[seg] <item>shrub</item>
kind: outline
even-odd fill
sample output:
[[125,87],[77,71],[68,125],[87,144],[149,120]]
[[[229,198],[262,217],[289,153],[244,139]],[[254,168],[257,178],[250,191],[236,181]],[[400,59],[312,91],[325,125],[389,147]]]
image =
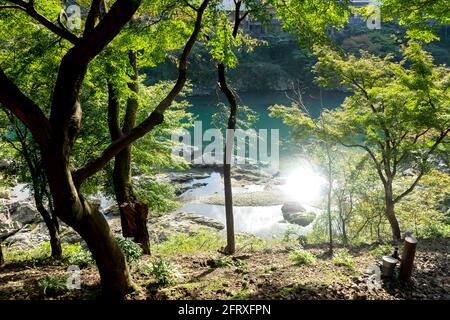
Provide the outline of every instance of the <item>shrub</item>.
[[221,268],[228,267],[234,265],[232,258],[228,256],[225,256],[214,259],[208,261],[208,265],[212,268]]
[[139,258],[143,255],[143,251],[141,247],[131,239],[129,238],[125,238],[122,236],[116,236],[116,239],[120,248],[124,254],[127,260],[130,264],[132,264],[139,260]]
[[159,261],[151,264],[150,269],[150,274],[154,276],[158,285],[163,286],[172,285],[176,283],[176,280],[179,275],[178,271],[175,268],[171,263],[160,258]]
[[62,246],[63,254],[63,258],[71,265],[76,265],[80,267],[84,267],[95,262],[91,253],[83,248],[79,242],[75,244],[63,244]]
[[343,266],[349,268],[354,268],[355,264],[353,257],[349,253],[348,249],[338,249],[334,254],[332,260],[333,263],[338,266]]
[[317,261],[314,255],[307,251],[302,249],[294,251],[290,254],[289,259],[298,265],[308,265],[313,264]]
[[376,258],[380,259],[384,256],[386,255],[390,255],[394,252],[394,248],[392,245],[388,244],[383,244],[381,245],[380,245],[370,251],[370,254]]
[[66,284],[67,280],[67,276],[60,276],[62,275],[52,276],[48,275],[37,282],[37,286],[41,294],[48,296],[55,296],[63,294],[67,289]]

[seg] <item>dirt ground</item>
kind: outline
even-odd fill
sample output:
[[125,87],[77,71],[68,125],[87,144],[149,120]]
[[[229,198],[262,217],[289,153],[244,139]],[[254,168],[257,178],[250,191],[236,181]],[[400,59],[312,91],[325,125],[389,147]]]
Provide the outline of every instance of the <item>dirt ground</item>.
[[[146,276],[137,270],[130,270],[136,290],[126,297],[131,300],[160,299],[290,299],[305,300],[328,299],[450,299],[450,238],[441,240],[420,240],[416,256],[414,273],[410,282],[402,283],[397,280],[371,281],[366,271],[377,259],[369,252],[373,247],[368,245],[351,248],[350,252],[354,260],[354,268],[336,265],[327,254],[326,246],[309,246],[304,248],[316,256],[317,260],[313,265],[297,265],[289,259],[291,249],[281,246],[265,250],[251,251],[242,251],[236,254],[231,265],[213,268],[210,260],[221,256],[216,252],[204,252],[186,255],[177,255],[166,258],[175,266],[180,275],[174,285],[164,286],[157,285],[151,276]],[[99,295],[99,277],[95,266],[89,266],[81,270],[82,290],[63,290],[51,296],[44,294],[38,285],[38,281],[49,275],[65,275],[67,266],[50,261],[37,266],[7,262],[0,270],[0,300],[22,299],[96,299]]]

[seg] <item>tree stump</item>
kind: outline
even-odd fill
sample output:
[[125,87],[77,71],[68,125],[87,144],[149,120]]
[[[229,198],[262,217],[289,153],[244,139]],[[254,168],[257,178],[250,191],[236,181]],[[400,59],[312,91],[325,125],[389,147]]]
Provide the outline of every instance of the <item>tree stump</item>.
[[135,242],[140,244],[145,254],[150,254],[150,244],[148,231],[147,226],[148,211],[149,211],[148,207],[145,203],[136,202],[132,203],[125,203],[120,206],[122,213],[121,215],[123,236],[128,237],[134,238]]
[[406,281],[410,279],[412,274],[413,267],[416,250],[417,243],[417,239],[412,236],[406,236],[402,254],[399,276],[400,280]]

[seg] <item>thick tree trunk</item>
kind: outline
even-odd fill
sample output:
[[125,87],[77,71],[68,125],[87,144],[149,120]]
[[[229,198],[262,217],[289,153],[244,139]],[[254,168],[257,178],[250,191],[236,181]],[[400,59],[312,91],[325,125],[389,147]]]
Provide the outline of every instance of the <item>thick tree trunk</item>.
[[102,295],[107,298],[119,299],[123,298],[123,296],[131,291],[131,284],[128,269],[124,255],[117,243],[110,229],[108,224],[100,212],[92,210],[86,202],[83,217],[74,228],[83,238],[86,242],[96,262],[101,277]]
[[399,242],[401,239],[401,233],[398,221],[395,215],[395,204],[393,200],[393,194],[392,183],[387,182],[386,186],[385,187],[385,213],[388,220],[391,226],[394,241]]
[[58,217],[64,222],[73,228],[86,242],[96,262],[101,278],[102,291],[104,296],[117,299],[123,298],[129,292],[131,285],[128,269],[124,255],[117,243],[103,215],[97,210],[92,209],[80,194],[72,179],[71,172],[67,164],[67,159],[61,155],[60,147],[56,143],[44,148],[42,153],[54,206],[54,210],[58,213]]

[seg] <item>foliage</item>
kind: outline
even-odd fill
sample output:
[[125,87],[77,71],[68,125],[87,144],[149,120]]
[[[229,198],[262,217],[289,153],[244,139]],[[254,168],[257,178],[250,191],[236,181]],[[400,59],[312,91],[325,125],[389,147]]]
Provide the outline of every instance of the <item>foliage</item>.
[[161,243],[154,246],[154,250],[156,254],[161,255],[175,255],[179,253],[189,254],[199,252],[201,251],[216,250],[223,244],[223,240],[219,236],[218,234],[213,232],[204,230],[200,230],[197,234],[193,235],[178,233],[171,237],[167,240]]
[[132,264],[138,261],[141,256],[143,255],[143,251],[139,244],[135,243],[132,239],[123,237],[123,236],[118,235],[120,236],[116,236],[117,243],[124,254],[126,258],[128,263]]
[[67,276],[59,275],[48,275],[41,279],[37,282],[37,286],[42,294],[46,296],[50,296],[51,297],[60,295],[66,291],[67,289],[66,284],[67,280]]
[[404,25],[408,27],[407,35],[412,38],[421,39],[427,42],[438,39],[435,33],[434,26],[439,23],[444,24],[450,24],[450,15],[448,9],[448,1],[444,0],[427,1],[415,0],[383,0],[381,7],[381,14],[384,20],[389,21],[395,19],[399,22],[400,25]]
[[164,259],[160,259],[156,262],[151,264],[150,270],[150,274],[155,277],[156,281],[159,286],[166,286],[175,284],[178,277],[179,277],[179,273],[173,265],[168,261],[162,260]]
[[87,250],[82,247],[80,243],[77,243],[72,245],[64,243],[62,245],[63,252],[63,256],[70,265],[76,265],[80,267],[84,267],[95,263],[91,253]]
[[355,262],[353,256],[349,253],[348,249],[338,249],[333,255],[332,261],[335,265],[347,267],[347,268],[352,269],[355,267]]
[[217,258],[210,261],[209,264],[211,268],[223,268],[231,266],[234,264],[233,259],[229,256],[224,256]]
[[308,265],[315,264],[316,260],[315,256],[306,250],[302,249],[291,252],[289,259],[298,265]]
[[379,244],[381,245],[377,245],[374,249],[370,250],[370,254],[375,257],[375,258],[380,259],[384,256],[393,254],[394,250],[394,247],[390,244]]

